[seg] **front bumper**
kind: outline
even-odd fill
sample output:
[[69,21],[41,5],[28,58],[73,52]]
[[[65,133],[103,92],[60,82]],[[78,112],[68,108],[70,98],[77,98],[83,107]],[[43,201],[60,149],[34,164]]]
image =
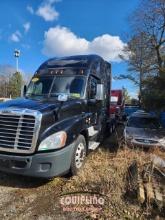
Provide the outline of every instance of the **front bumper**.
[[126,144],[130,147],[138,147],[147,148],[151,148],[158,147],[163,148],[163,146],[159,143],[154,143],[156,144],[151,143],[139,142],[133,139],[134,140],[126,140]]
[[31,156],[16,156],[10,155],[0,154],[0,170],[9,173],[13,173],[28,176],[38,177],[49,178],[62,175],[63,174],[68,172],[70,168],[73,153],[74,149],[74,143],[73,143],[62,149],[55,152],[47,153],[38,153]]

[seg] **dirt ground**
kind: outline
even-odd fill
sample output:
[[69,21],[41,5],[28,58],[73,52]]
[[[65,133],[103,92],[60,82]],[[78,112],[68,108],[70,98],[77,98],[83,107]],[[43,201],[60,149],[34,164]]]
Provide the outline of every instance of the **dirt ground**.
[[[125,150],[119,148],[116,139],[116,134],[113,135],[105,140],[101,148],[91,153],[88,157],[85,165],[81,172],[77,176],[73,177],[65,176],[66,177],[55,178],[49,181],[27,177],[18,176],[10,174],[0,173],[0,219],[29,219],[33,220],[70,219],[114,219],[155,219],[156,215],[152,218],[146,209],[134,203],[129,201],[124,198],[125,192],[125,176],[126,168],[130,162],[128,152],[126,157]],[[104,206],[102,211],[98,213],[68,212],[63,211],[60,202],[60,196],[65,193],[72,192],[78,192],[82,191],[97,192],[106,195],[108,198],[108,203]],[[118,129],[117,138],[120,138],[123,129]],[[135,157],[134,152],[132,157]]]

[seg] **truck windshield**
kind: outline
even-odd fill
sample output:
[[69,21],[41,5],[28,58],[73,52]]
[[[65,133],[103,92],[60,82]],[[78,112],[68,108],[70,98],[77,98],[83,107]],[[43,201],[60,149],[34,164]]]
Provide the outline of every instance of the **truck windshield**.
[[85,77],[81,76],[49,76],[45,77],[41,76],[43,77],[37,77],[32,79],[29,85],[27,90],[26,97],[48,97],[48,96],[52,97],[56,97],[61,94],[66,94],[71,98],[82,98],[84,94],[85,81]]

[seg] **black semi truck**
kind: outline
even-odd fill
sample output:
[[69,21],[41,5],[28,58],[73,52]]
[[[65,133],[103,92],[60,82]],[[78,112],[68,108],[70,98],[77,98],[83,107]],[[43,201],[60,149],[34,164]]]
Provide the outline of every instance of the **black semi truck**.
[[28,87],[24,86],[24,96],[4,103],[0,104],[0,170],[5,172],[31,176],[49,178],[70,172],[74,175],[82,166],[89,149],[95,149],[103,139],[106,130],[110,123],[109,115],[111,82],[111,65],[100,57],[96,55],[82,55],[67,57],[50,59],[42,64],[34,74]]

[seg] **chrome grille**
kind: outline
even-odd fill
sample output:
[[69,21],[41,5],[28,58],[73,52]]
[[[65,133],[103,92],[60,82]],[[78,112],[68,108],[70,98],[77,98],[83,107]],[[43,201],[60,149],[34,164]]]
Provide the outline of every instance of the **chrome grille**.
[[36,117],[39,115],[31,111],[31,114],[25,114],[26,110],[17,112],[12,111],[8,113],[0,111],[0,150],[2,151],[24,153],[29,153],[33,152],[36,144],[37,139],[40,126],[40,121],[41,117]]

